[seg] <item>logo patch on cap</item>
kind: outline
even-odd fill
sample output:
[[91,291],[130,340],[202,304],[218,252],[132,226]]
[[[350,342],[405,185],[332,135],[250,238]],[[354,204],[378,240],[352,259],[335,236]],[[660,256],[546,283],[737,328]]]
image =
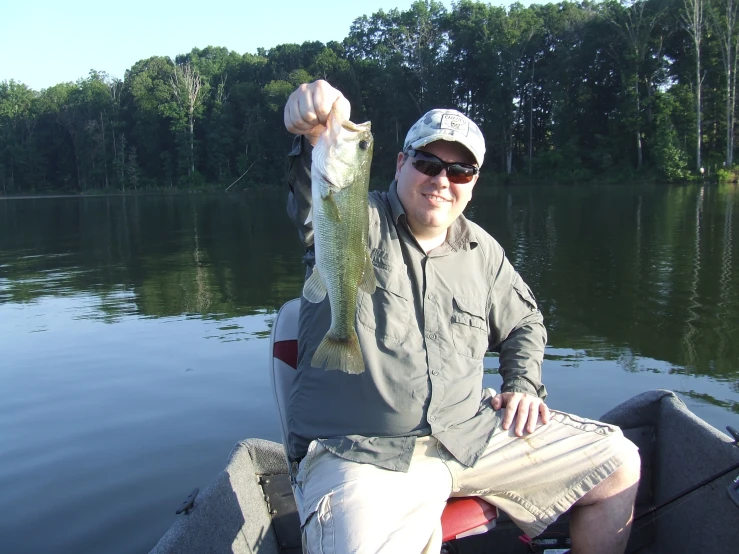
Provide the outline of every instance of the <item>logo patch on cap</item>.
[[443,114],[440,123],[440,129],[446,129],[461,133],[465,136],[467,136],[469,132],[469,125],[466,119],[455,114]]

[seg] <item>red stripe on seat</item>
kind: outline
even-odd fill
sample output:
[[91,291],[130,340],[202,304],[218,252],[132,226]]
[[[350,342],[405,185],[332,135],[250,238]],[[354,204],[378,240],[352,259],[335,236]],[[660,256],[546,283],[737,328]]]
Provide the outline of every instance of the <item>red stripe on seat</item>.
[[274,357],[282,361],[294,369],[297,369],[298,345],[298,341],[293,339],[294,340],[278,341],[274,343],[273,354]]

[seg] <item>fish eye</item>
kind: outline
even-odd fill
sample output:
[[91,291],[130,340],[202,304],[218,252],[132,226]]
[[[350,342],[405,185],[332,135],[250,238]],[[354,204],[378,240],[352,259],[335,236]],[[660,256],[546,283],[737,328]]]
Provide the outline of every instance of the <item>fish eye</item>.
[[369,146],[369,142],[366,140],[361,140],[359,143],[359,148],[363,150],[367,150]]

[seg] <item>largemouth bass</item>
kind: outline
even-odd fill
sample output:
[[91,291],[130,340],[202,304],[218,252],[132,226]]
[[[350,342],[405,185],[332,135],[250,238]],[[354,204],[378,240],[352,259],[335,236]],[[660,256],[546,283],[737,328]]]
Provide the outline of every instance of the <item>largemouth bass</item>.
[[316,260],[313,272],[304,285],[303,294],[308,301],[319,304],[328,294],[331,313],[331,326],[311,360],[312,366],[329,370],[340,370],[352,374],[363,373],[365,366],[355,327],[355,318],[359,288],[370,294],[376,292],[375,276],[368,249],[369,214],[368,207],[368,192],[370,167],[373,151],[373,140],[369,123],[355,124],[333,113],[329,115],[326,131],[322,134],[313,150],[311,175],[312,185],[312,217]]

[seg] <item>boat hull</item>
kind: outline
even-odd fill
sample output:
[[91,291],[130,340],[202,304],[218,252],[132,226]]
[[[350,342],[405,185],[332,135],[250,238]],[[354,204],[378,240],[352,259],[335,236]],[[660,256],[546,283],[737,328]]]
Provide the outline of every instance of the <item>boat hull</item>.
[[[190,513],[179,517],[151,552],[157,554],[221,553],[297,554],[301,552],[298,517],[291,491],[282,444],[258,439],[248,439],[236,445],[227,466],[210,486],[199,494]],[[637,500],[637,517],[689,488],[739,462],[739,449],[730,438],[691,413],[674,393],[664,390],[653,390],[632,398],[602,416],[601,420],[619,425],[627,436],[639,446],[642,459],[642,478]],[[645,554],[693,552],[734,553],[739,542],[739,509],[728,496],[727,490],[739,473],[739,469],[711,482],[666,507],[636,521],[627,552]],[[518,538],[522,533],[502,514],[494,529],[485,534],[457,540],[454,548],[461,554],[530,552]],[[566,533],[568,520],[566,515],[546,531],[550,533]]]

